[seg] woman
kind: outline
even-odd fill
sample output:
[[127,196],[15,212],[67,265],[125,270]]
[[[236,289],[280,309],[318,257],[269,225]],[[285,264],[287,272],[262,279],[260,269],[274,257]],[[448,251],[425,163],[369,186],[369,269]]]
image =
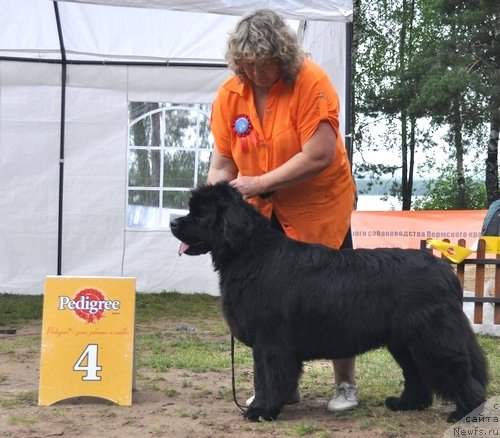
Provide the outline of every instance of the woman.
[[[234,74],[219,89],[212,108],[211,129],[216,143],[207,178],[208,183],[226,180],[271,220],[271,225],[295,239],[312,243],[321,243],[333,248],[352,247],[350,223],[355,191],[347,155],[339,130],[339,103],[337,95],[325,72],[317,65],[307,58],[299,46],[294,32],[279,15],[270,10],[261,9],[243,17],[229,36],[226,58]],[[334,361],[336,391],[327,408],[332,411],[340,411],[356,407],[359,403],[354,372],[354,357]],[[296,394],[290,397],[290,403],[299,400]]]

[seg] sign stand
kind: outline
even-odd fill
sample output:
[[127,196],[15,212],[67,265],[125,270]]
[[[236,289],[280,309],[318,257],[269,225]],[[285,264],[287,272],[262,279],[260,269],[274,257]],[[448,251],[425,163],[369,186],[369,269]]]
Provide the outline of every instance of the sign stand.
[[45,280],[40,371],[39,406],[47,406],[64,399],[83,396],[100,397],[128,407],[132,404],[132,391],[134,383],[135,278],[75,277],[49,276]]

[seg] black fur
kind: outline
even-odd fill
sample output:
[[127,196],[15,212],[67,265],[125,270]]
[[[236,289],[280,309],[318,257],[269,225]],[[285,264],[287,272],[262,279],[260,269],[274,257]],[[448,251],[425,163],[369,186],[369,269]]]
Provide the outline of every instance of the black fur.
[[296,388],[304,360],[333,359],[353,356],[381,346],[386,346],[402,369],[405,381],[403,393],[398,397],[388,397],[385,404],[392,410],[421,410],[431,406],[434,393],[454,402],[457,409],[448,417],[448,421],[456,421],[485,402],[488,377],[486,360],[462,310],[462,293],[460,283],[449,264],[424,251],[408,249],[375,249],[333,250],[321,245],[308,244],[293,240],[270,228],[267,220],[226,183],[200,187],[192,192],[189,215],[174,220],[171,224],[172,233],[182,241],[198,249],[186,253],[195,254],[211,251],[214,267],[219,273],[223,313],[234,336],[253,350],[255,399],[244,415],[251,420],[276,419],[288,397]]

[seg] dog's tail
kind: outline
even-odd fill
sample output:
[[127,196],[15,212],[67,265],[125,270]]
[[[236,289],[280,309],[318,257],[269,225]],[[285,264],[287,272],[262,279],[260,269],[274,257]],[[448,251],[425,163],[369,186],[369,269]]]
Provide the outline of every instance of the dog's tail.
[[484,387],[485,389],[489,382],[488,363],[486,357],[479,344],[476,336],[467,317],[463,311],[463,288],[458,277],[449,264],[446,262],[439,264],[439,270],[441,271],[442,277],[447,283],[447,289],[459,300],[460,306],[459,316],[465,328],[464,332],[469,339],[462,340],[467,347],[472,377]]
[[466,333],[469,338],[465,344],[467,346],[471,369],[471,373],[474,379],[479,382],[485,389],[489,382],[488,363],[486,357],[479,344],[476,336],[467,317],[463,311],[463,288],[457,275],[450,267],[448,263],[445,264],[449,266],[441,265],[441,270],[443,277],[447,280],[449,288],[460,301],[462,323],[467,326]]
[[463,300],[463,290],[462,286],[458,277],[449,263],[442,260],[438,260],[438,269],[441,273],[441,277],[446,283],[446,287],[461,303]]
[[474,332],[470,328],[469,334],[470,340],[465,344],[468,345],[468,352],[470,360],[471,369],[471,373],[474,379],[477,381],[485,388],[487,387],[489,380],[488,363],[487,359],[478,342]]

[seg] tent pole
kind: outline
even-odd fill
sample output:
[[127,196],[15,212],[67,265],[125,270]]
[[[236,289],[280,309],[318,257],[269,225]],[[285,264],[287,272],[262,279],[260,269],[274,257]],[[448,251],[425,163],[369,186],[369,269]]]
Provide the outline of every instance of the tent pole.
[[[81,65],[116,66],[138,66],[159,67],[163,68],[168,67],[189,67],[216,68],[227,68],[227,63],[223,62],[193,62],[177,60],[147,61],[118,61],[102,60],[98,61],[92,60],[70,60],[72,59],[63,61],[67,65]],[[50,58],[38,58],[20,57],[0,56],[0,61],[24,62],[28,63],[47,64],[63,64],[62,60]]]
[[59,197],[58,220],[58,236],[57,259],[57,275],[62,275],[62,248],[63,214],[63,199],[64,177],[65,140],[65,118],[66,96],[67,67],[65,47],[57,0],[53,2],[55,15],[57,26],[60,47],[61,57],[61,103],[60,126],[60,142],[59,165]]
[[352,121],[352,50],[353,28],[353,21],[346,22],[346,59],[345,82],[345,106],[346,110],[345,119],[345,143],[352,170],[353,154],[353,144]]

